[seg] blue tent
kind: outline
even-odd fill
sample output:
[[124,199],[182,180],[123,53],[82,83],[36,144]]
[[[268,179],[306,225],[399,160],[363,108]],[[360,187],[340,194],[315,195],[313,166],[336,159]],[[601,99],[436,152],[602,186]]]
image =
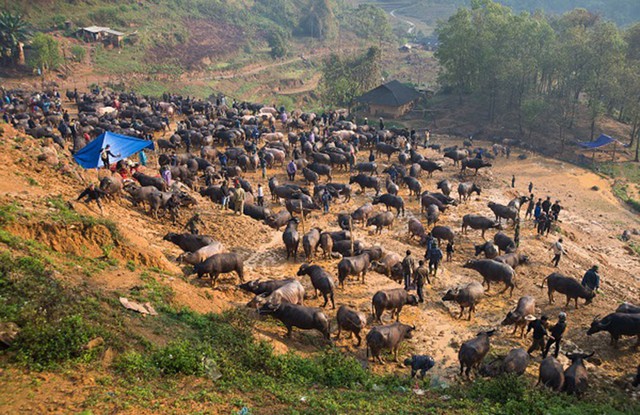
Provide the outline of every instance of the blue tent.
[[622,144],[617,140],[605,134],[601,134],[596,140],[589,142],[578,142],[577,144],[582,147],[588,149],[594,149],[602,147],[612,143]]
[[154,145],[153,141],[144,140],[108,132],[106,132],[90,142],[78,152],[74,154],[74,158],[79,165],[86,169],[97,168],[103,166],[100,156],[101,151],[106,145],[110,145],[110,150],[112,154],[119,155],[119,157],[114,157],[109,160],[113,163],[137,153],[146,148],[154,149]]

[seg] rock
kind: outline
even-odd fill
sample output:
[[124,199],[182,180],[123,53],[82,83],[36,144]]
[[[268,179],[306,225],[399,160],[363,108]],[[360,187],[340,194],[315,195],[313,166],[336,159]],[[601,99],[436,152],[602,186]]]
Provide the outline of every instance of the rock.
[[20,328],[15,323],[11,322],[0,323],[0,349],[4,349],[10,347],[13,343],[15,339],[20,331]]

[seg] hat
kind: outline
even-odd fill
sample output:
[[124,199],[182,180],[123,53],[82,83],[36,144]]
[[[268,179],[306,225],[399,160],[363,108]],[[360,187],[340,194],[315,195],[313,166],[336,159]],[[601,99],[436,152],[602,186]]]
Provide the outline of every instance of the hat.
[[533,315],[530,314],[524,317],[526,321],[532,321],[536,320],[536,317]]
[[598,265],[593,265],[592,269],[597,271],[599,269]]
[[566,313],[564,312],[560,312],[558,317],[559,317],[560,320],[566,320]]

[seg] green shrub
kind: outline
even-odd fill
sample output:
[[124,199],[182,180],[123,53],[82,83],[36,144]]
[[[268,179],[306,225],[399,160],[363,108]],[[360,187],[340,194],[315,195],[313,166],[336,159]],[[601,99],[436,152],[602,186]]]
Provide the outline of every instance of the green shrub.
[[134,377],[138,377],[147,378],[158,374],[157,370],[151,363],[150,359],[144,355],[136,351],[129,351],[118,356],[113,363],[113,368],[119,373],[125,376],[133,378]]
[[86,55],[86,50],[83,46],[79,45],[73,45],[70,50],[73,57],[75,61],[79,62],[83,61]]
[[88,325],[80,315],[73,315],[65,317],[58,321],[50,321],[45,318],[41,318],[31,321],[22,328],[12,348],[17,352],[17,360],[32,368],[39,370],[53,367],[70,359],[76,359],[89,352],[83,348],[91,338],[95,335],[95,331]]
[[483,399],[495,403],[504,404],[512,400],[521,401],[525,394],[527,388],[522,378],[511,375],[507,376],[502,376],[489,380],[479,379],[474,383],[469,392],[469,396],[476,399]]
[[167,375],[183,374],[186,375],[197,375],[202,373],[202,366],[201,362],[204,355],[201,348],[196,346],[190,342],[182,340],[171,343],[165,347],[157,350],[151,356],[151,361],[154,367],[158,369],[160,373]]

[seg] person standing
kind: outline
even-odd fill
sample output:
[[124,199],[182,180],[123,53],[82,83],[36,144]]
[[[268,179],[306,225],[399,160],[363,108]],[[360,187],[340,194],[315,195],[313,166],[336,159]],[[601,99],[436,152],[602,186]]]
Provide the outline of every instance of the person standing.
[[442,252],[436,243],[434,243],[430,251],[429,256],[429,270],[430,274],[433,273],[434,278],[437,274],[438,268],[443,256]]
[[559,262],[563,254],[566,255],[567,253],[564,248],[562,244],[563,240],[561,237],[558,241],[553,244],[552,245],[549,249],[549,250],[553,250],[554,256],[552,260],[554,267],[558,267]]
[[[532,217],[533,211],[535,205],[534,196],[533,194],[530,194],[529,202],[527,208],[525,216],[525,220]],[[530,186],[531,188],[531,183]]]
[[531,192],[532,194],[533,184],[531,181],[528,186],[528,190],[530,194]]
[[429,277],[429,271],[425,264],[423,260],[419,260],[419,266],[415,270],[413,274],[413,279],[416,286],[419,302],[422,303],[424,302],[424,284],[426,279],[428,284],[431,284]]
[[139,161],[140,165],[142,166],[146,166],[147,164],[147,158],[146,154],[143,150],[138,153]]
[[242,217],[244,207],[245,199],[246,195],[244,190],[241,186],[237,184],[235,188],[234,203],[234,214],[235,214],[239,213]]
[[368,159],[370,163],[375,161],[375,157],[373,149],[371,149],[369,155]]
[[541,206],[542,200],[539,198],[535,205],[534,210],[534,223],[536,223],[537,224],[541,215],[542,211],[542,207]]
[[257,193],[257,205],[263,207],[264,205],[264,192],[263,188],[261,184],[258,184]]
[[446,247],[446,250],[447,262],[451,262],[454,251],[455,253],[454,243],[453,241],[449,241]]
[[598,291],[600,284],[600,277],[598,273],[598,265],[594,265],[588,270],[587,270],[582,279],[581,285],[593,291]]
[[259,161],[261,169],[263,179],[266,179],[267,172],[266,171],[267,165],[265,157],[264,159],[264,154],[261,154],[259,157]]
[[514,188],[515,188],[515,182],[516,180],[515,175],[512,175],[511,183],[511,187]]
[[165,165],[163,165],[160,170],[160,173],[162,178],[165,182],[167,186],[171,186],[172,176],[172,175],[171,171],[169,167]]
[[541,213],[538,218],[537,221],[537,234],[540,235],[544,235],[545,228],[547,219],[547,215],[543,213]]
[[519,218],[516,218],[515,220],[514,231],[514,242],[517,248],[518,246],[519,248],[520,236],[520,222]]
[[411,255],[411,251],[407,249],[406,255],[401,264],[403,272],[405,290],[409,290],[414,269],[414,260]]
[[109,169],[110,167],[110,158],[108,157],[113,157],[115,158],[120,157],[120,154],[118,155],[113,154],[110,150],[110,146],[108,143],[102,150],[100,154],[101,159],[103,163],[103,165],[105,169]]
[[380,117],[379,120],[379,130],[381,130],[381,131],[385,129],[385,125],[382,117]]
[[547,213],[548,215],[551,205],[550,196],[547,196],[547,198],[541,205],[542,209],[546,215]]
[[548,317],[544,314],[540,319],[536,319],[530,322],[527,329],[527,334],[533,329],[533,340],[532,344],[527,352],[530,356],[534,351],[539,350],[544,354],[545,346],[545,338],[547,335],[546,324],[547,326]]
[[222,205],[221,209],[225,209],[224,210],[228,209],[229,195],[230,191],[229,193],[228,181],[224,180],[220,190],[221,190],[222,200]]
[[429,258],[430,253],[434,243],[435,243],[435,240],[432,235],[430,231],[427,235],[426,240],[426,249],[425,253],[424,258],[428,260]]
[[566,313],[560,312],[558,317],[558,321],[555,325],[550,328],[550,334],[545,348],[542,355],[543,358],[546,358],[551,347],[555,342],[555,348],[554,357],[558,358],[562,337],[567,327],[566,322]]
[[562,207],[559,203],[561,202],[558,200],[556,200],[554,204],[550,207],[553,219],[553,220],[557,221],[558,219],[559,214],[562,209]]
[[288,164],[286,170],[288,175],[288,179],[291,181],[293,181],[295,180],[295,176],[297,171],[297,167],[293,159]]
[[327,189],[325,189],[322,194],[321,198],[323,205],[323,210],[324,214],[325,214],[329,213],[330,203],[332,199],[332,197],[330,193],[329,193]]

